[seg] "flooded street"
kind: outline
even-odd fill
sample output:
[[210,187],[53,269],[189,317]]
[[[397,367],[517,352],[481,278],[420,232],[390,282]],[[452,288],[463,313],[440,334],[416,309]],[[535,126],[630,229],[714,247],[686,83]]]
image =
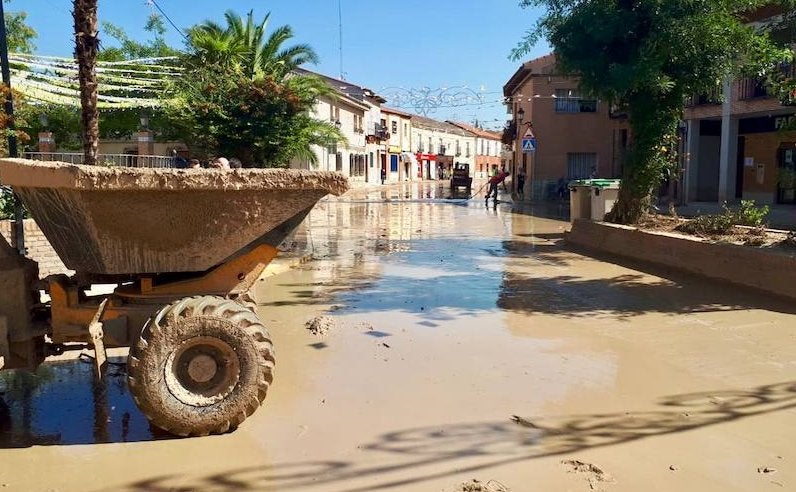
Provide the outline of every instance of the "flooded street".
[[[35,375],[9,371],[0,375],[0,485],[4,490],[175,491],[198,490],[418,491],[639,490],[794,490],[796,479],[796,305],[763,294],[613,258],[595,258],[563,244],[566,211],[558,205],[512,209],[511,202],[485,207],[482,199],[449,201],[446,188],[425,184],[359,192],[322,201],[311,214],[306,238],[314,257],[297,269],[260,281],[255,293],[260,317],[271,332],[277,356],[276,377],[263,407],[231,434],[179,440],[151,429],[128,393],[123,363],[112,366],[104,387],[93,384],[92,364],[73,358],[45,363]],[[305,324],[321,314],[330,317],[326,334],[311,334]]]

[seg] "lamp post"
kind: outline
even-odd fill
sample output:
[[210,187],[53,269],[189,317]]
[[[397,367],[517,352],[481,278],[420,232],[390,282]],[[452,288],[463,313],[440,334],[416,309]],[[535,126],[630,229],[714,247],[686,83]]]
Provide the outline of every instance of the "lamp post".
[[[518,153],[515,158],[515,168],[512,173],[512,187],[516,193],[517,191],[516,181],[517,169],[521,165],[524,172],[527,173],[525,166],[525,154],[522,150],[521,140],[523,133],[523,123],[525,115],[525,110],[520,107],[517,111],[517,133],[515,143],[515,148]],[[522,157],[522,164],[520,162],[520,154]]]

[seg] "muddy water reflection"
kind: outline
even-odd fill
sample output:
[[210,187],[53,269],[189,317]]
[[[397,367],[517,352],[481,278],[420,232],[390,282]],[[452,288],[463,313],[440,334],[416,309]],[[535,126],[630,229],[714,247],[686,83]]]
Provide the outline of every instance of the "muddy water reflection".
[[[152,440],[155,436],[146,419],[138,410],[128,391],[126,378],[122,367],[112,367],[104,382],[95,381],[92,364],[77,360],[47,362],[34,373],[19,371],[8,371],[0,374],[0,447],[25,447],[37,445],[59,445]],[[118,363],[125,359],[112,359]]]

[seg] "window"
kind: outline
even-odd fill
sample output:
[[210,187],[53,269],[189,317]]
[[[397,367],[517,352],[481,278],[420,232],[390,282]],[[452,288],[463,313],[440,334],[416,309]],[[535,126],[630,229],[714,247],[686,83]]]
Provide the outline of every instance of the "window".
[[363,120],[362,116],[355,114],[353,119],[354,123],[354,132],[357,133],[362,133],[364,132],[363,127]]
[[445,152],[445,147],[443,143],[443,139],[441,138],[439,138],[438,154],[444,154]]
[[433,148],[432,137],[428,137],[428,151],[429,153],[433,153]]
[[418,143],[417,151],[422,153],[424,150],[423,141],[421,136],[418,132],[418,134],[416,134],[416,140]]
[[471,156],[470,149],[470,141],[466,142],[466,153],[465,157],[469,157]]
[[567,159],[568,179],[585,179],[590,177],[597,172],[597,153],[567,153]]
[[406,123],[404,123],[403,128],[403,133],[404,135],[408,135],[408,124]]
[[480,139],[480,153],[481,155],[485,155],[484,148],[484,140],[482,139]]
[[397,134],[398,132],[398,122],[396,121],[392,121],[391,124],[391,133],[393,134]]
[[555,94],[556,98],[555,103],[555,111],[558,113],[592,113],[597,111],[597,99],[581,98],[577,90],[569,89],[556,89]]
[[338,172],[342,172],[343,168],[343,155],[341,152],[337,152],[336,157],[336,171]]
[[455,150],[455,154],[456,156],[460,156],[461,155],[461,151],[460,142],[457,138],[456,143]]
[[365,170],[366,166],[367,156],[363,154],[356,155],[352,154],[350,156],[350,166],[349,175],[353,177],[358,177],[365,176]]

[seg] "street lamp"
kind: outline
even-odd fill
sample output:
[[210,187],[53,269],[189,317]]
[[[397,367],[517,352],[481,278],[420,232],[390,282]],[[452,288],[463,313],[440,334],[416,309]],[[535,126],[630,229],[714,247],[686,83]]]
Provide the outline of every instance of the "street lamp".
[[523,122],[525,113],[524,109],[520,108],[517,112],[518,122],[519,122],[519,126],[521,126]]
[[147,112],[142,112],[140,115],[140,120],[141,130],[146,132],[149,128],[149,116]]
[[42,131],[48,131],[49,129],[49,121],[48,117],[46,113],[41,113],[38,118]]

